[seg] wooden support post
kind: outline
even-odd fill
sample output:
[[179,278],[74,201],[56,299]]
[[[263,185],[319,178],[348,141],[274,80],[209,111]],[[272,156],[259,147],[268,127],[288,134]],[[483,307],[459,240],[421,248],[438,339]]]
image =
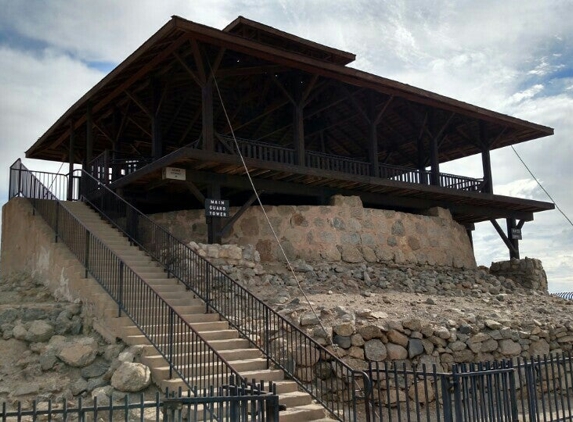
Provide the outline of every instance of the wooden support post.
[[213,107],[213,98],[212,79],[210,78],[202,85],[202,125],[203,149],[211,152],[215,150],[214,126]]
[[480,137],[482,161],[484,185],[481,192],[493,194],[493,185],[491,164],[490,149],[490,145],[485,124],[484,122],[480,122],[479,131],[479,135]]
[[73,176],[74,168],[75,146],[75,132],[73,129],[73,125],[71,122],[70,125],[69,148],[68,155],[68,162],[69,166],[68,173],[68,179],[67,200],[69,201],[73,200]]
[[85,162],[86,166],[90,164],[93,158],[93,124],[92,107],[89,101],[87,105],[86,116],[86,149]]
[[512,234],[513,230],[518,228],[515,218],[507,218],[507,235],[510,242],[512,246],[509,250],[510,259],[520,259],[519,244],[519,239]]
[[473,232],[475,229],[475,225],[473,224],[467,224],[466,226],[465,224],[466,232],[467,234],[473,251],[474,248],[473,239]]
[[[255,201],[256,201],[257,197],[254,193],[248,200],[233,216],[223,227],[220,232],[221,237],[227,234],[230,229],[232,228],[235,223],[250,207]],[[265,192],[260,190],[259,197]]]
[[[119,109],[115,108],[113,112],[113,129],[115,133],[113,137],[112,150],[111,154],[112,170],[112,181],[117,180],[120,176],[120,166],[117,164],[120,157],[120,147],[119,143],[121,127],[121,118]],[[152,129],[152,137],[154,136]],[[152,144],[152,150],[153,148],[153,142]],[[152,124],[153,127],[153,121]]]
[[305,143],[304,136],[305,138],[304,127],[304,96],[301,76],[297,75],[294,80],[293,95],[293,105],[294,109],[293,116],[293,140],[295,152],[295,163],[301,166],[305,166]]
[[194,183],[186,180],[185,184],[188,189],[199,202],[204,204],[206,199],[204,196]]
[[517,241],[513,242],[507,235],[511,236],[511,229],[509,226],[510,223],[509,220],[513,220],[513,223],[515,223],[515,219],[508,219],[508,235],[504,232],[495,219],[491,219],[490,221],[496,230],[497,232],[508,248],[510,257],[510,259],[515,257],[519,260],[519,251]]
[[432,138],[430,142],[430,152],[431,174],[431,185],[438,186],[440,185],[440,171],[439,166],[438,147],[438,143],[436,138]]
[[423,137],[421,136],[417,139],[418,159],[418,168],[420,175],[420,184],[428,185],[426,169],[425,165],[426,159],[424,152],[424,146]]
[[153,100],[152,119],[152,157],[154,161],[160,159],[163,155],[163,146],[161,129],[160,108],[160,104],[162,92],[161,83],[157,78],[153,78],[152,83],[152,96]]
[[[222,223],[220,217],[206,217],[208,228],[208,244],[221,243],[221,231]],[[216,182],[212,182],[208,188],[208,199],[221,199],[221,188],[220,184]]]
[[371,92],[368,99],[369,133],[368,131],[369,136],[368,149],[369,159],[371,166],[371,171],[370,173],[372,177],[379,177],[378,142],[377,126],[379,121],[376,115],[375,105],[374,100],[373,94]]

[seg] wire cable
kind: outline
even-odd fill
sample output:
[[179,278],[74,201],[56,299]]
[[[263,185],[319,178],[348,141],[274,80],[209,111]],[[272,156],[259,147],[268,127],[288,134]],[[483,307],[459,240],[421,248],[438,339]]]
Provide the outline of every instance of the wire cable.
[[557,203],[549,193],[542,185],[540,182],[530,169],[516,150],[512,144],[511,147],[513,151],[535,181],[538,185],[555,205],[556,209],[562,214],[564,218],[568,221],[571,226],[573,226],[573,222],[570,219],[558,205]]
[[258,192],[255,186],[243,156],[240,150],[238,142],[235,135],[233,127],[224,104],[220,90],[212,69],[209,62],[209,65],[213,79],[222,108],[224,114],[228,124],[233,140],[247,177],[261,209],[275,240],[278,245],[282,255],[287,263],[287,266],[304,298],[320,325],[326,337],[330,339],[330,345],[336,349],[337,346],[330,337],[325,327],[322,323],[320,318],[303,288],[286,253],[266,212],[263,205]]

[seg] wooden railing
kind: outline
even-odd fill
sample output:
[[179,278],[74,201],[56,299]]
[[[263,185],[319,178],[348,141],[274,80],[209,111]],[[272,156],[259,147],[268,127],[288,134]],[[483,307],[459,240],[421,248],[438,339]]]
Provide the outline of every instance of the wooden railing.
[[485,182],[481,179],[476,179],[467,177],[448,174],[444,173],[440,173],[440,186],[453,189],[468,191],[481,192]]
[[397,181],[409,183],[424,184],[428,184],[429,178],[429,172],[411,168],[384,164],[379,164],[379,178],[389,179]]
[[362,161],[345,157],[327,154],[312,151],[308,151],[305,156],[306,166],[309,167],[329,171],[336,171],[354,175],[367,176],[371,176],[371,164],[367,162]]
[[90,174],[102,183],[109,184],[122,177],[138,170],[142,167],[151,162],[151,158],[136,157],[122,153],[109,150],[105,150],[104,152],[92,160],[92,162],[88,164],[87,169],[88,173]]
[[[294,149],[287,148],[275,145],[254,141],[241,139],[237,139],[237,143],[243,157],[248,158],[274,162],[284,164],[295,164],[294,157],[295,153]],[[220,135],[217,136],[221,142],[217,144],[216,151],[223,153],[236,153],[236,147],[233,138]]]
[[[218,141],[215,145],[215,151],[219,153],[237,155],[237,145],[243,157],[246,158],[282,164],[296,165],[296,153],[294,149],[262,142],[238,138],[236,144],[232,137],[217,134]],[[311,168],[327,171],[333,171],[356,176],[373,176],[372,163],[363,160],[313,151],[305,151],[305,166]],[[107,184],[125,175],[133,172],[149,162],[147,159],[121,157],[112,161],[110,153],[106,152],[93,160],[91,167],[88,167],[90,173],[102,183]],[[431,172],[408,167],[379,164],[377,177],[405,183],[429,185],[431,178]],[[443,173],[439,173],[439,187],[467,191],[480,192],[484,184],[483,180]],[[197,141],[186,147],[197,149],[201,148],[201,143]]]

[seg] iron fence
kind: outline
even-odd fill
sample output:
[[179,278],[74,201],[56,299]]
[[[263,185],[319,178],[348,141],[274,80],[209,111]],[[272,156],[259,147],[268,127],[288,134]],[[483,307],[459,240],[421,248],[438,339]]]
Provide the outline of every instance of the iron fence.
[[378,422],[386,421],[447,422],[511,422],[522,421],[532,422],[573,421],[573,410],[571,406],[573,366],[571,357],[568,353],[548,357],[532,359],[517,359],[498,362],[454,365],[451,372],[437,371],[436,366],[419,368],[395,365],[388,363],[370,362],[367,373],[372,381],[371,388],[365,398],[368,405],[367,420]]
[[266,386],[262,384],[249,385],[245,384],[232,384],[215,388],[196,389],[185,391],[167,392],[163,395],[156,393],[154,397],[146,399],[143,394],[137,395],[126,395],[121,398],[111,396],[102,402],[95,396],[93,403],[85,404],[82,397],[78,397],[77,402],[70,402],[64,398],[60,403],[50,400],[34,401],[30,404],[18,402],[11,405],[5,402],[1,404],[0,422],[49,420],[54,421],[97,421],[101,420],[116,421],[158,421],[169,422],[188,421],[220,422],[224,421],[243,422],[279,422],[279,400],[272,384]]
[[[82,193],[86,201],[165,268],[165,272],[179,280],[206,303],[206,311],[216,311],[267,357],[268,363],[282,370],[318,401],[335,417],[341,420],[355,420],[355,413],[344,410],[357,405],[357,393],[367,381],[364,372],[355,371],[332,352],[317,342],[267,305],[185,244],[132,206],[87,173],[82,171]],[[321,368],[319,378],[313,375],[316,367]]]
[[552,293],[553,296],[559,297],[563,299],[572,300],[573,300],[573,292],[561,292],[557,293]]
[[[85,276],[92,275],[118,305],[118,316],[125,312],[169,364],[169,379],[176,375],[184,380],[189,387],[196,386],[202,387],[227,384],[231,375],[242,378],[214,348],[173,308],[160,296],[147,283],[96,236],[91,233],[60,201],[52,199],[37,199],[33,196],[39,192],[44,194],[44,189],[37,190],[39,182],[21,185],[30,188],[20,190],[21,195],[31,200],[35,211],[42,216],[55,233],[55,242],[62,241],[85,267]],[[18,171],[23,178],[32,180],[35,176],[19,162]]]

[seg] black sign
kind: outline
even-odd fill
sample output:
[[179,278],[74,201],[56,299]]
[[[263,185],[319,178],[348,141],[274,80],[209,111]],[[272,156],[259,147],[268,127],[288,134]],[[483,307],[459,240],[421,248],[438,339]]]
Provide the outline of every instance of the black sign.
[[522,240],[522,236],[521,229],[517,228],[512,228],[511,231],[511,239],[514,240]]
[[205,213],[206,217],[229,217],[229,200],[213,199],[205,199]]

